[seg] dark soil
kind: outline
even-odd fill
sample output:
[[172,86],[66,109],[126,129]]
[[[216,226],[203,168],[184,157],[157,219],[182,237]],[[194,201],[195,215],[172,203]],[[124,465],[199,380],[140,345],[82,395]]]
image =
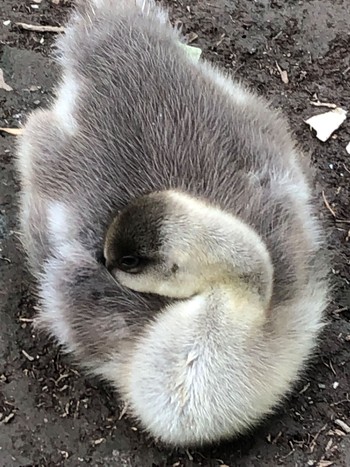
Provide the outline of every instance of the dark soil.
[[[171,451],[160,445],[155,445],[130,420],[118,418],[122,408],[110,388],[84,377],[47,337],[38,335],[30,328],[35,306],[30,293],[30,280],[25,271],[16,228],[16,196],[18,186],[13,169],[16,137],[0,134],[1,189],[0,194],[0,305],[0,466],[130,466],[134,467],[227,466],[350,466],[350,437],[336,420],[350,424],[350,311],[350,239],[350,211],[349,206],[350,158],[345,149],[350,140],[350,122],[349,118],[328,142],[321,144],[303,121],[307,117],[326,110],[309,105],[316,94],[320,101],[332,102],[349,109],[350,103],[350,29],[350,0],[185,0],[169,1],[173,20],[181,21],[185,34],[198,35],[192,44],[202,47],[205,57],[223,67],[268,98],[288,115],[297,140],[316,167],[320,213],[329,225],[329,247],[333,254],[332,267],[334,298],[328,311],[329,324],[321,337],[319,349],[302,381],[284,406],[249,437],[193,452]],[[47,104],[57,77],[57,69],[50,58],[54,35],[22,31],[15,22],[61,25],[69,10],[69,4],[18,0],[2,0],[0,8],[0,67],[13,91],[0,90],[0,127],[13,127],[23,123],[30,110]],[[275,62],[288,73],[289,84],[283,83]],[[322,197],[322,190],[335,215],[331,214]]]

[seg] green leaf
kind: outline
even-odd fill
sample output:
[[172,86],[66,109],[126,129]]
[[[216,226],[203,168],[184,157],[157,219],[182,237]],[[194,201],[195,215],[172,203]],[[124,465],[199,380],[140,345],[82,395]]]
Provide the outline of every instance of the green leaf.
[[193,59],[194,62],[198,62],[201,56],[202,51],[200,48],[187,45],[187,44],[180,43],[180,45],[185,51],[191,59]]

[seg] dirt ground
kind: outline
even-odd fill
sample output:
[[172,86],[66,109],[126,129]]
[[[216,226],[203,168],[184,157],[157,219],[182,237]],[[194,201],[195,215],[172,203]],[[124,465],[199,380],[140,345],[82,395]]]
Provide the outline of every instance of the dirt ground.
[[[350,310],[350,230],[349,188],[350,174],[350,158],[345,149],[350,140],[350,119],[345,123],[328,142],[321,144],[303,121],[306,117],[328,110],[311,106],[310,99],[331,102],[350,110],[350,0],[168,0],[172,19],[182,23],[184,32],[202,49],[205,57],[223,67],[269,98],[288,115],[297,140],[315,164],[321,215],[329,226],[329,247],[333,254],[331,275],[334,286],[333,299],[328,311],[329,323],[320,339],[320,347],[303,379],[287,402],[273,416],[247,437],[197,451],[169,450],[161,445],[156,445],[129,420],[119,417],[122,407],[109,387],[84,377],[47,337],[36,335],[30,327],[36,305],[30,295],[30,279],[25,272],[22,253],[17,239],[16,198],[18,187],[13,169],[16,137],[0,134],[1,191],[0,196],[0,466],[77,466],[81,465],[146,467],[217,466],[350,466],[350,435],[338,419],[350,425]],[[57,77],[57,69],[50,58],[54,34],[23,31],[15,22],[61,26],[69,10],[69,2],[41,0],[2,0],[0,7],[0,66],[12,91],[0,90],[0,127],[18,127],[31,110],[47,104]],[[283,83],[277,65],[288,74],[289,83]],[[321,190],[334,213],[326,207]]]

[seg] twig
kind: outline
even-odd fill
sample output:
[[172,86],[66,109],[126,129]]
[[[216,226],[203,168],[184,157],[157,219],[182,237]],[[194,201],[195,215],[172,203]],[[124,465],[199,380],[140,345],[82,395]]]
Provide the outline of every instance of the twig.
[[334,109],[338,107],[337,106],[336,104],[329,103],[325,103],[318,101],[310,101],[310,104],[317,107],[325,107]]
[[326,198],[324,191],[322,191],[322,195],[324,203],[327,208],[331,213],[334,218],[336,218],[336,216],[335,212],[331,207],[327,199]]
[[299,394],[302,394],[308,390],[311,384],[310,381],[309,384],[308,382],[300,392],[299,390]]
[[16,415],[13,413],[11,413],[5,417],[0,421],[0,425],[9,423],[14,417]]
[[343,162],[343,166],[346,171],[350,174],[350,171],[344,163]]
[[22,353],[28,360],[32,362],[33,360],[34,362],[34,357],[30,356],[26,351],[22,349]]
[[128,409],[128,405],[126,402],[118,418],[118,420],[121,420],[126,413],[127,413]]
[[41,25],[37,25],[19,22],[18,22],[14,24],[21,28],[25,30],[33,31],[38,32],[46,32],[57,33],[61,33],[65,31],[65,28],[60,26]]
[[337,309],[331,312],[334,314],[338,314],[349,309],[348,308],[347,306],[345,307],[344,307]]
[[1,256],[0,259],[10,264],[12,263],[10,259],[4,256]]
[[336,372],[334,368],[331,360],[329,360],[329,366],[334,375],[337,376]]
[[337,223],[341,223],[350,224],[350,220],[340,219],[335,219],[336,224]]
[[315,435],[312,440],[309,446],[310,452],[311,453],[313,453],[314,449],[316,445],[316,442],[319,436],[322,432],[323,431],[327,428],[327,424],[325,424]]
[[17,136],[22,134],[23,133],[23,129],[19,128],[0,128],[0,132],[4,132],[9,134],[12,135]]
[[339,426],[340,426],[341,429],[348,434],[350,433],[350,426],[348,425],[343,421],[339,419],[336,419],[334,422]]
[[343,399],[341,400],[330,404],[331,408],[333,406],[338,406],[336,405],[342,404],[347,402],[350,403],[350,400],[348,394],[346,394],[346,399]]

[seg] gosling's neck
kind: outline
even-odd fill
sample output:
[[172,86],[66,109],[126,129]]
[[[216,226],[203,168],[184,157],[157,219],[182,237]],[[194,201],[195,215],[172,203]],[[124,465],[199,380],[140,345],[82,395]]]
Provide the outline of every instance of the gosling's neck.
[[[233,292],[236,296],[240,291],[253,296],[258,296],[264,307],[268,306],[272,295],[273,273],[273,268],[269,252],[262,238],[249,226],[234,216],[219,209],[182,193],[174,192],[169,192],[169,196],[175,204],[173,213],[182,210],[175,205],[179,204],[186,207],[188,219],[188,227],[184,228],[180,222],[172,224],[171,231],[164,233],[173,239],[173,246],[179,253],[179,257],[192,255],[195,269],[193,288],[197,287],[197,294],[216,288]],[[190,246],[186,249],[184,245]]]
[[[226,290],[233,294],[233,298],[244,292],[245,296],[251,295],[258,298],[265,310],[271,299],[273,270],[271,260],[265,244],[254,230],[234,216],[201,200],[180,192],[172,191],[164,191],[144,196],[127,207],[124,212],[113,221],[107,233],[105,245],[105,256],[116,279],[123,285],[137,292],[150,293],[181,299],[187,299],[196,295],[210,296],[213,290]],[[118,266],[118,258],[125,255],[136,255],[147,258],[144,266],[133,272],[113,266],[114,261]]]

